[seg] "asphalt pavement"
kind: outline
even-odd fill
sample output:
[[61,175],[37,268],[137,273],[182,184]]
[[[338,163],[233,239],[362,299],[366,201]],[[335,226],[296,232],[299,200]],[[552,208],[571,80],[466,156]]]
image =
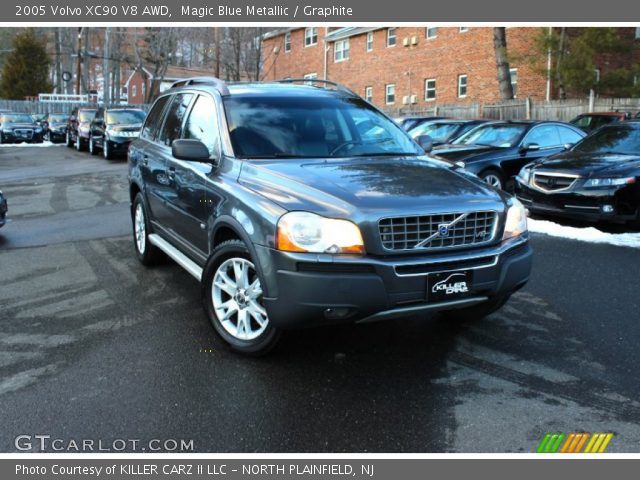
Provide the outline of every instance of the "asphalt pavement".
[[311,329],[289,333],[280,349],[268,357],[250,360],[230,352],[214,333],[200,305],[200,285],[172,262],[146,269],[135,258],[131,239],[125,161],[108,161],[58,146],[45,148],[0,148],[0,187],[8,198],[11,222],[0,230],[0,452],[14,452],[18,435],[49,435],[61,448],[86,439],[112,446],[115,439],[140,440],[138,452],[152,439],[192,441],[195,452],[533,452],[546,432],[614,432],[608,452],[640,452],[640,391],[637,369],[640,359],[639,250],[532,235],[535,257],[532,281],[500,311],[482,321],[467,325],[453,324],[436,315],[370,324]]

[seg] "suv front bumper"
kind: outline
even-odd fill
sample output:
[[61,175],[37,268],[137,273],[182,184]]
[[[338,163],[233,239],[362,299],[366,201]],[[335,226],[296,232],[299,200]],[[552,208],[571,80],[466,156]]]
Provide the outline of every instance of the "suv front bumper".
[[[425,311],[449,310],[475,305],[494,297],[514,292],[523,286],[529,278],[532,262],[532,251],[526,237],[504,241],[498,245],[479,249],[406,256],[380,257],[340,256],[282,252],[262,246],[255,246],[259,264],[268,267],[262,271],[264,300],[270,320],[277,328],[285,328],[334,323],[370,321],[405,316]],[[472,272],[472,291],[469,295],[446,301],[429,302],[427,298],[427,278],[429,274],[467,270]]]

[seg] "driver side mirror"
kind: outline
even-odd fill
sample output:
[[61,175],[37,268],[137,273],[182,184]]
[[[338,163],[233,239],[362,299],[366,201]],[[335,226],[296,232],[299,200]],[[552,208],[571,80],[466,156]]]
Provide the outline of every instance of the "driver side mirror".
[[420,147],[426,152],[424,153],[430,153],[433,149],[433,143],[432,138],[428,135],[421,135],[416,138],[417,143],[421,146]]
[[520,150],[522,152],[532,151],[536,151],[540,150],[540,148],[539,144],[535,143],[527,143],[522,146]]
[[193,139],[178,139],[173,141],[172,146],[172,154],[174,158],[182,160],[210,163],[216,165],[218,164],[219,158],[211,158],[208,148],[201,141]]
[[563,145],[564,150],[569,150],[576,144],[572,143],[567,143]]

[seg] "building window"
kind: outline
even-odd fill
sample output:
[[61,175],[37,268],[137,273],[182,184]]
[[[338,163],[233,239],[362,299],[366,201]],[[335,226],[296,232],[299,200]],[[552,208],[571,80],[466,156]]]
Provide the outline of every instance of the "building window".
[[436,27],[426,27],[426,38],[429,39],[433,39],[437,37],[437,32],[438,28]]
[[514,98],[516,98],[517,92],[518,75],[518,71],[517,68],[513,68],[509,70],[510,76],[510,82],[512,87],[513,97]]
[[[315,80],[319,77],[317,77],[317,73],[307,73],[309,74],[304,74],[303,78],[307,80]],[[311,82],[305,82],[306,85],[313,85],[313,82],[309,81]]]
[[366,48],[367,52],[369,52],[373,50],[374,32],[368,32],[367,35]]
[[344,40],[336,41],[334,47],[334,62],[339,62],[344,61],[349,59],[349,38]]
[[636,27],[635,30],[635,37],[636,39],[640,39],[640,27]]
[[317,29],[316,27],[307,27],[309,28],[305,28],[305,32],[304,43],[305,47],[316,45],[318,40]]
[[286,52],[290,52],[291,50],[291,33],[289,32],[287,32],[284,37],[284,51]]
[[396,45],[396,28],[388,28],[387,31],[387,47],[392,47]]
[[428,101],[434,101],[436,98],[436,80],[434,79],[429,79],[425,80],[425,100]]
[[462,33],[467,32],[469,31],[469,27],[465,26],[461,26],[460,28],[459,26],[459,32]]
[[136,97],[137,95],[137,85],[132,85],[131,92],[132,97]]
[[595,68],[597,69],[594,69],[594,79],[596,84],[600,82],[601,72],[599,68]]
[[467,93],[467,75],[459,75],[458,78],[458,97],[463,98],[461,97],[466,97]]
[[366,88],[365,86],[365,98],[368,102],[372,102],[373,100],[373,91],[371,86],[367,86]]
[[386,89],[385,100],[386,104],[391,104],[395,103],[395,84],[388,84],[386,85]]

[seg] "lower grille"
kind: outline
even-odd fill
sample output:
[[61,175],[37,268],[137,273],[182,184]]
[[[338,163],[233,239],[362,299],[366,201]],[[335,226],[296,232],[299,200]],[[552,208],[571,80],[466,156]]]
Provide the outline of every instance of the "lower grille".
[[495,234],[497,218],[497,213],[493,211],[481,211],[483,212],[456,213],[406,217],[386,218],[379,221],[379,233],[383,247],[388,250],[435,249],[465,246],[478,245],[490,242]]
[[576,180],[577,176],[540,173],[534,173],[533,184],[540,189],[547,191],[558,191],[568,189]]

